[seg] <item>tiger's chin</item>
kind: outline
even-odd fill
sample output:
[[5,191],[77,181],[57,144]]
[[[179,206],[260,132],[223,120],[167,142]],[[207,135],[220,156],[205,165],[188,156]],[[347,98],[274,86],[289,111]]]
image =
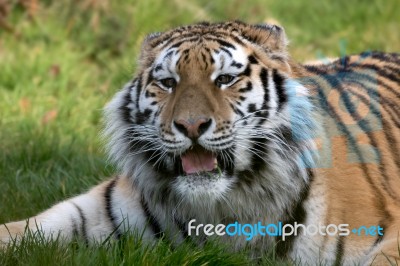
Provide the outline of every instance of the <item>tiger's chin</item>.
[[177,176],[173,184],[173,187],[176,193],[183,199],[189,202],[193,203],[198,202],[196,203],[215,201],[221,199],[231,188],[233,184],[232,178],[228,177],[225,173],[218,170],[214,170],[212,171],[195,173],[191,174],[186,174]]

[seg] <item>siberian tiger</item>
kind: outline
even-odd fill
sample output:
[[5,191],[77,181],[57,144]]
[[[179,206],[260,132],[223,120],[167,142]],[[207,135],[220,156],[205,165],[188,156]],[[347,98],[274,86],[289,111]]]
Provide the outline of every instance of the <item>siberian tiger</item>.
[[[119,238],[124,232],[138,230],[150,241],[161,237],[176,244],[189,237],[201,244],[216,224],[248,226],[240,235],[228,234],[228,226],[218,238],[237,250],[246,247],[260,255],[273,248],[280,257],[307,264],[382,265],[399,260],[400,200],[400,88],[400,55],[371,52],[342,58],[326,64],[301,65],[293,61],[287,53],[287,41],[283,28],[273,25],[251,25],[236,21],[222,23],[201,23],[149,35],[143,43],[137,74],[112,100],[105,109],[105,128],[110,156],[121,170],[119,175],[95,187],[86,193],[62,202],[27,221],[31,230],[42,230],[48,238],[59,234],[67,241],[78,235],[88,242],[98,241],[110,236]],[[17,221],[0,226],[0,238],[4,247],[13,238],[19,238],[24,232],[26,221]],[[259,233],[249,236],[250,225],[259,225]],[[282,235],[283,224],[287,230],[296,228],[296,234]],[[199,225],[211,224],[206,230]]]

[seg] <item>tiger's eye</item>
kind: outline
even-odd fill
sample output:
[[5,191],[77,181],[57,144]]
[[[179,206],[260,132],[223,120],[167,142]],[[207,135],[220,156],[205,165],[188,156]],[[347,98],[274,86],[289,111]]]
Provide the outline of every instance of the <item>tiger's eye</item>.
[[174,88],[176,85],[177,84],[174,78],[168,78],[160,80],[160,82],[164,87],[169,88]]
[[230,75],[223,74],[223,75],[218,76],[215,81],[216,81],[217,85],[224,85],[228,84],[232,81],[234,77]]

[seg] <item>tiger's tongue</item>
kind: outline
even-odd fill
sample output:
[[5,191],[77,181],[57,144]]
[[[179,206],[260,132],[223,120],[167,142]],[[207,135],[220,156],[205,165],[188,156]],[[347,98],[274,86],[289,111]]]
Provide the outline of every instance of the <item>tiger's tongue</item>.
[[196,148],[187,152],[181,156],[182,164],[183,169],[186,174],[191,174],[199,172],[210,171],[214,170],[215,169],[217,165],[217,161],[215,156],[211,152],[201,148]]

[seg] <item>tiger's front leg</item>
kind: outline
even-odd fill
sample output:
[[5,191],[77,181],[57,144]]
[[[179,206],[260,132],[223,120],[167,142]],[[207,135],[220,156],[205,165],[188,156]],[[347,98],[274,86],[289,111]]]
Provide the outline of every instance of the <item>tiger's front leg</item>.
[[152,234],[150,230],[146,228],[146,217],[140,199],[140,193],[136,191],[129,180],[124,177],[117,177],[93,188],[88,192],[59,203],[40,214],[26,220],[8,223],[4,225],[0,225],[0,247],[4,247],[13,239],[18,239],[25,234],[27,228],[33,232],[41,231],[47,239],[56,239],[59,235],[62,240],[69,241],[75,237],[79,237],[88,243],[93,242],[100,242],[113,234],[117,236],[129,230],[136,230],[140,233],[143,233],[143,238],[151,238]]

